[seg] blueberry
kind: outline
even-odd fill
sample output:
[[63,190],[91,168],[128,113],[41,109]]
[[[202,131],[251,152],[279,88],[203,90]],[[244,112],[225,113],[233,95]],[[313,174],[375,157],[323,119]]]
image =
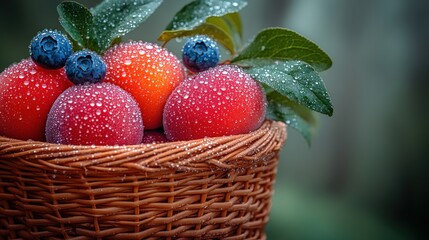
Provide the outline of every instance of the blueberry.
[[77,52],[70,56],[66,63],[65,68],[67,76],[74,84],[95,83],[103,81],[106,74],[106,65],[100,56],[93,52],[88,50],[82,50]]
[[30,56],[35,63],[39,66],[46,69],[58,69],[64,67],[65,63],[68,58],[72,53],[72,45],[68,38],[63,34],[59,31],[46,29],[37,34],[32,40],[29,47],[30,51]]
[[202,35],[197,35],[188,39],[182,49],[182,57],[184,65],[190,70],[196,72],[200,72],[208,69],[217,65],[220,59],[219,48],[216,42],[210,38],[206,36]]

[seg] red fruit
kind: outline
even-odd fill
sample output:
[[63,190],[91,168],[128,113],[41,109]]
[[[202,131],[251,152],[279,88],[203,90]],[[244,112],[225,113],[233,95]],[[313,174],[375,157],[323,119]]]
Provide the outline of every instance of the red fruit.
[[265,94],[260,85],[247,74],[237,67],[232,65],[221,65],[200,73],[187,79],[173,92],[168,100],[164,109],[164,118],[163,122],[166,135],[168,139],[173,141],[180,140],[185,140],[247,133],[260,127],[265,117],[266,107],[266,99]]
[[143,138],[142,143],[146,144],[151,143],[163,143],[168,141],[164,134],[160,132],[153,130],[151,131],[145,131],[144,134]]
[[125,145],[140,144],[143,136],[143,124],[141,114],[137,104],[129,93],[115,85],[108,83],[98,83],[96,84],[76,85],[63,92],[55,102],[49,113],[46,125],[46,138],[48,142],[64,144],[83,145]]
[[136,100],[140,107],[145,124],[145,129],[155,129],[162,126],[162,114],[165,103],[171,93],[185,77],[185,72],[183,67],[177,58],[167,50],[155,44],[142,42],[130,42],[117,45],[105,53],[103,57],[108,68],[105,80],[103,81],[114,83],[129,92]]
[[56,98],[66,89],[72,85],[67,78],[63,68],[56,70],[46,70],[36,65],[29,59],[25,59],[20,62],[9,67],[4,72],[0,74],[0,135],[4,135],[8,137],[24,140],[30,139],[40,141],[45,141],[45,125],[48,113]]

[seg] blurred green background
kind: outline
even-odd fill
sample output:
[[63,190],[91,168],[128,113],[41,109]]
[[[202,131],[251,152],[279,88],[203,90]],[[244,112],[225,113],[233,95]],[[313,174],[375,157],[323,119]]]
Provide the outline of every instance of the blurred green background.
[[[333,101],[335,112],[332,118],[319,115],[319,125],[311,147],[292,129],[282,152],[270,222],[267,228],[268,239],[318,240],[355,239],[425,239],[428,232],[424,219],[429,216],[427,204],[428,183],[426,179],[428,167],[428,124],[429,110],[426,95],[429,88],[429,66],[427,58],[429,51],[429,1],[419,0],[268,0],[264,1],[248,0],[249,4],[242,12],[245,39],[250,39],[263,28],[271,26],[288,27],[314,41],[332,57],[334,63],[332,68],[322,74]],[[0,70],[28,56],[28,45],[32,37],[43,28],[61,28],[55,6],[61,1],[17,1],[7,0],[0,3]],[[135,31],[127,35],[124,39],[154,41],[176,12],[189,1],[181,0],[165,0],[157,12]],[[182,43],[173,41],[166,46],[178,54]],[[91,7],[99,1],[79,1]]]

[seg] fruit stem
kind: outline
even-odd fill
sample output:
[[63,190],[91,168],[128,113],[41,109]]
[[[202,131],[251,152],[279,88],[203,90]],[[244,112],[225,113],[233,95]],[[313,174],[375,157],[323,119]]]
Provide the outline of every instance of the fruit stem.
[[231,61],[232,60],[228,59],[226,60],[221,63],[218,64],[220,65],[227,65],[231,63]]
[[163,48],[165,48],[165,47],[168,42],[169,41],[164,41],[166,42],[162,42],[164,43],[160,46]]

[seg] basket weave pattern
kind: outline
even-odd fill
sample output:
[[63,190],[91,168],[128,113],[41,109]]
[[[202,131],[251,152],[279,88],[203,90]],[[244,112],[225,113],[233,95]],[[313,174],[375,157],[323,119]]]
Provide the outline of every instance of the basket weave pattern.
[[264,228],[268,220],[280,148],[286,139],[286,129],[283,123],[270,121],[266,121],[260,129],[249,134],[169,143],[111,147],[77,146],[59,145],[30,141],[21,141],[0,136],[0,239],[187,239],[265,239]]

